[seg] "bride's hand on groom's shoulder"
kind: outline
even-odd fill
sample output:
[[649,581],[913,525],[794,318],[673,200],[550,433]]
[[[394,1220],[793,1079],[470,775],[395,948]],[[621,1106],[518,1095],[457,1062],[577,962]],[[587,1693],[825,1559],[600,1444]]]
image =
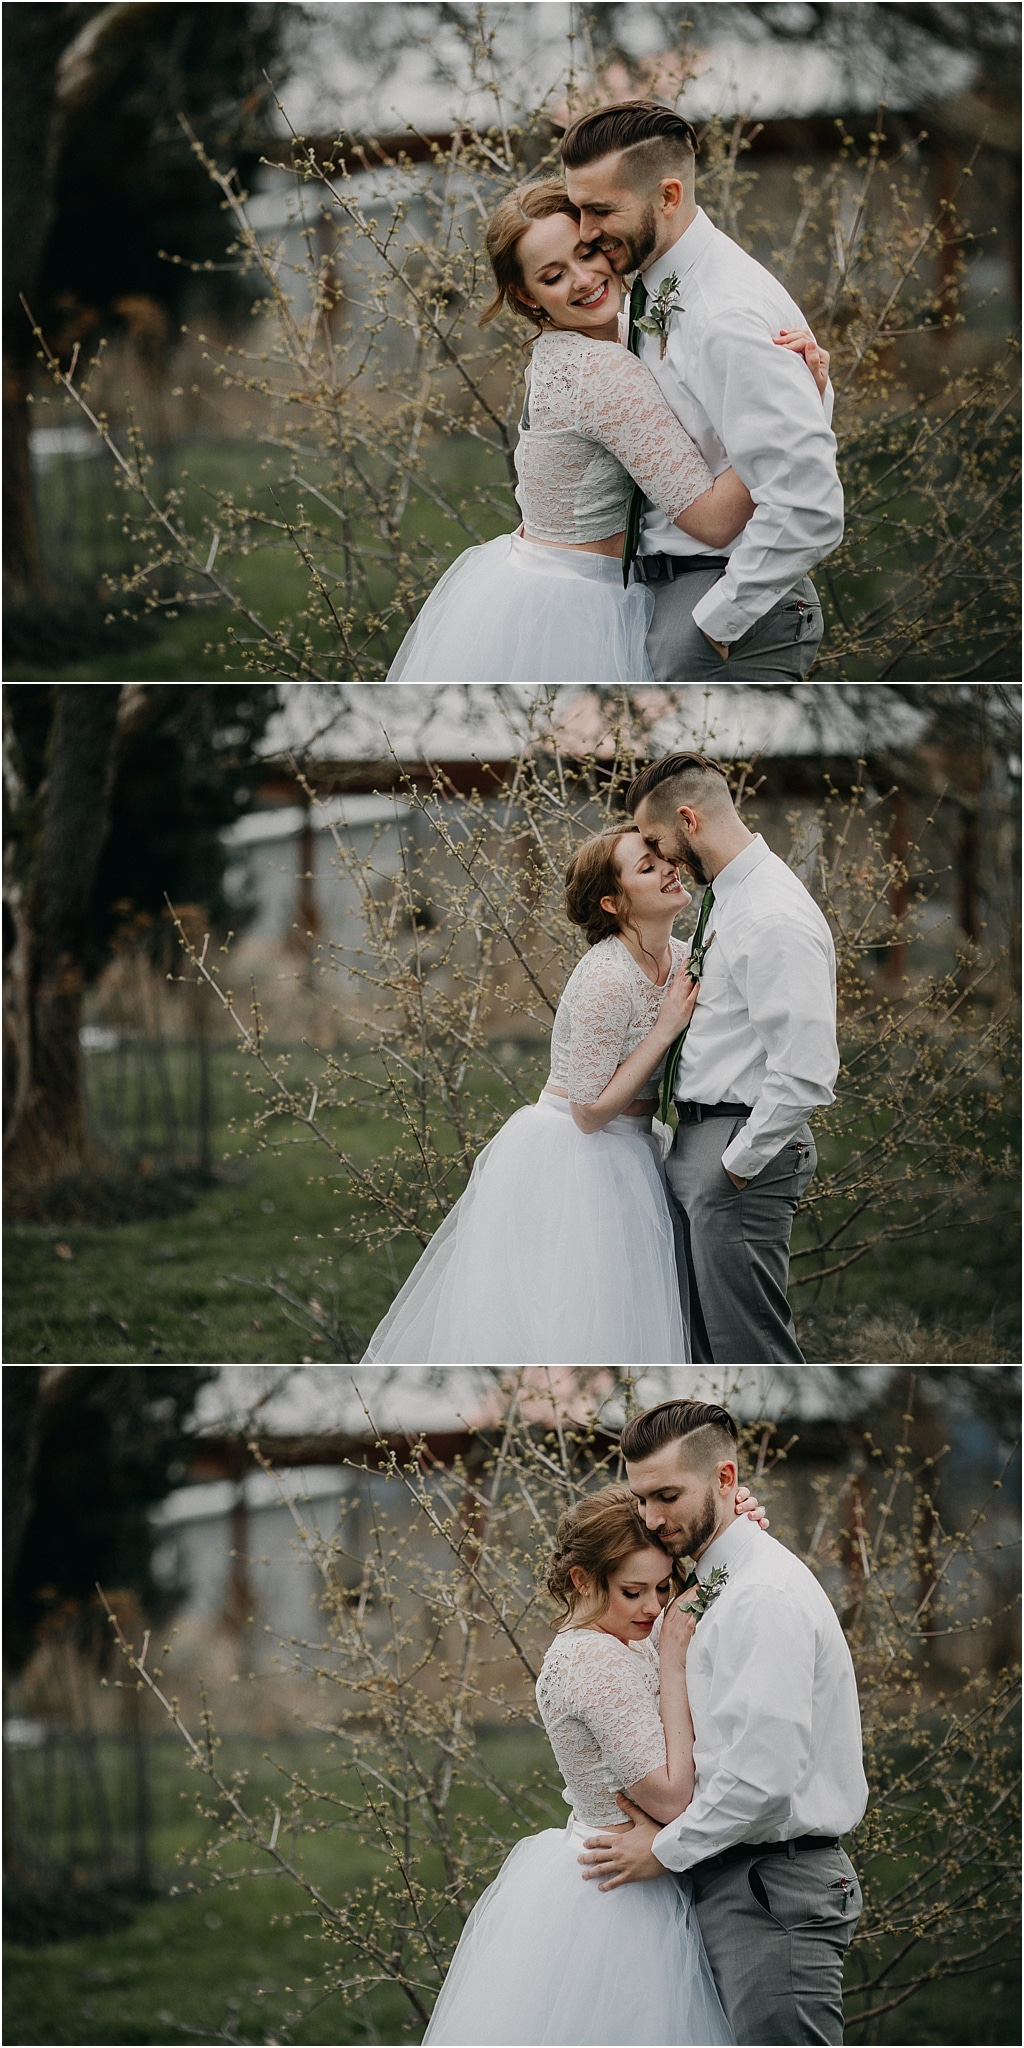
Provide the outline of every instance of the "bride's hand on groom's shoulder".
[[744,1515],[758,1523],[763,1530],[767,1531],[770,1526],[768,1514],[761,1507],[757,1499],[745,1485],[740,1485],[737,1490],[735,1501],[735,1512],[737,1516]]
[[775,345],[787,348],[792,352],[802,354],[820,393],[824,397],[828,381],[830,353],[818,344],[810,329],[802,327],[783,331],[772,337]]

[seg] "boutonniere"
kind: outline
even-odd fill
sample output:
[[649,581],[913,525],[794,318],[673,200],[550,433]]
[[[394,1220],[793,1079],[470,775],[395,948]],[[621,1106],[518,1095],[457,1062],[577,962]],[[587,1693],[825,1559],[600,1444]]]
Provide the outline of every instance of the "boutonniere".
[[686,970],[693,980],[701,980],[703,973],[706,954],[716,934],[713,928],[699,945],[692,946],[686,965]]
[[679,285],[678,277],[673,274],[663,280],[653,299],[649,301],[646,313],[636,319],[635,325],[637,330],[647,334],[657,334],[660,338],[660,358],[664,359],[666,351],[668,322],[672,313],[680,309],[676,295]]
[[708,1608],[724,1589],[728,1580],[728,1572],[725,1566],[716,1566],[705,1581],[700,1583],[694,1591],[692,1599],[688,1602],[697,1621],[702,1618]]

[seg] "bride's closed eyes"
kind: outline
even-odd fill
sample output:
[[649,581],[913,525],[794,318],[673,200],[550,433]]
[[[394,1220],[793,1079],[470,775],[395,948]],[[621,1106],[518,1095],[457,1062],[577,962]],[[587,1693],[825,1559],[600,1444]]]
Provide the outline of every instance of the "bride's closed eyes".
[[616,318],[621,301],[621,284],[601,251],[589,251],[579,241],[577,225],[572,216],[561,213],[535,220],[519,239],[517,254],[522,283],[518,293],[527,305],[541,311],[553,326],[588,333],[598,339],[617,339]]

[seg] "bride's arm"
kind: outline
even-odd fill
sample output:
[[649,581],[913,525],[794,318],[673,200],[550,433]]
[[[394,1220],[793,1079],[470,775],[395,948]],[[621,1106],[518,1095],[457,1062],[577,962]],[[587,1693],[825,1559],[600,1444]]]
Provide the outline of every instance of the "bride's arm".
[[697,1623],[687,1607],[677,1602],[665,1613],[659,1646],[660,1670],[660,1714],[665,1738],[666,1764],[625,1788],[629,1798],[662,1825],[677,1818],[691,1802],[695,1784],[694,1733],[686,1686],[685,1653]]
[[[699,986],[680,968],[665,992],[656,1024],[644,1039],[615,1070],[610,1079],[592,1101],[582,1101],[569,1089],[570,1110],[579,1129],[591,1134],[598,1131],[629,1107],[691,1017],[697,1000]],[[578,1012],[574,1020],[574,1030],[586,1030],[587,1019]],[[600,992],[595,990],[594,1000],[600,1002]]]
[[[723,548],[738,536],[755,510],[753,497],[731,466],[713,478],[697,446],[669,406],[649,368],[618,345],[601,344],[589,354],[580,390],[577,425],[610,448],[652,502],[682,531],[713,549]],[[822,397],[827,386],[828,356],[818,349],[809,330],[791,330],[779,343],[803,355]]]
[[738,536],[754,512],[754,500],[736,472],[730,467],[715,477],[710,487],[675,518],[673,523],[683,532],[713,548],[723,548]]

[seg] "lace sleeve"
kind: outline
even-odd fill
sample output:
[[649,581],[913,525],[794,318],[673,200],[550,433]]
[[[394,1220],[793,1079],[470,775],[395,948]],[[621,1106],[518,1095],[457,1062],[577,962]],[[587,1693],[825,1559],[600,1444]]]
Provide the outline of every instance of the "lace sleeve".
[[570,1101],[586,1105],[596,1101],[622,1061],[631,1012],[629,983],[602,944],[585,957],[576,971],[579,979],[570,993],[571,1029],[567,1087]]
[[597,344],[590,350],[580,382],[576,421],[579,431],[604,444],[618,459],[664,516],[674,520],[711,486],[714,478],[703,457],[668,405],[652,373],[637,358],[616,344]]
[[624,1789],[666,1764],[665,1738],[656,1696],[647,1679],[641,1658],[632,1651],[624,1658],[597,1635],[584,1639],[581,1630],[579,1648],[572,1675],[571,1690],[573,1711],[599,1745],[602,1765],[615,1789]]

